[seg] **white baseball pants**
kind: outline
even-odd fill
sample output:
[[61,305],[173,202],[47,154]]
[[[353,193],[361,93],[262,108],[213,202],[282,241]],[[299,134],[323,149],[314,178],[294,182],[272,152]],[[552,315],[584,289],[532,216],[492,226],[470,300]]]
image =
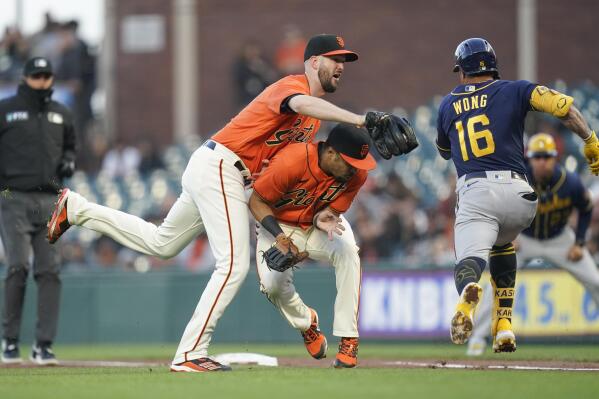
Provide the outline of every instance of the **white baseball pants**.
[[[311,259],[331,264],[335,269],[337,293],[334,308],[333,336],[342,337],[358,337],[358,315],[361,273],[359,253],[351,227],[346,219],[342,217],[342,224],[346,228],[341,236],[335,235],[333,241],[329,240],[327,234],[315,228],[304,230],[298,227],[281,224],[281,227],[286,235],[290,236],[299,249],[308,251]],[[283,273],[269,269],[263,259],[261,253],[269,249],[275,240],[273,236],[260,225],[257,232],[257,242],[256,261],[260,282],[261,290],[280,312],[292,327],[302,332],[308,329],[311,323],[311,316],[309,307],[302,301],[293,284],[293,270],[289,269]]]
[[192,156],[182,177],[182,193],[160,226],[156,226],[135,216],[89,202],[79,194],[72,192],[68,196],[67,209],[69,223],[85,227],[109,236],[125,246],[145,254],[166,258],[176,255],[194,238],[205,231],[216,260],[215,269],[183,334],[173,362],[178,363],[207,356],[212,333],[218,320],[239,289],[249,270],[249,213],[245,193],[243,176],[234,164],[240,160],[238,156],[219,143],[214,149],[204,146],[197,149]]

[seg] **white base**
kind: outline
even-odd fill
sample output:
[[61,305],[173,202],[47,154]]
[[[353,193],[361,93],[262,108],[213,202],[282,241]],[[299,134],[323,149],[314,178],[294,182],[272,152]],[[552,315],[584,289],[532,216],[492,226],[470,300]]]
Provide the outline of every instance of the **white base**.
[[278,367],[278,358],[261,354],[251,353],[226,353],[213,356],[213,359],[220,363],[228,365],[233,364],[253,365],[257,365],[271,367]]

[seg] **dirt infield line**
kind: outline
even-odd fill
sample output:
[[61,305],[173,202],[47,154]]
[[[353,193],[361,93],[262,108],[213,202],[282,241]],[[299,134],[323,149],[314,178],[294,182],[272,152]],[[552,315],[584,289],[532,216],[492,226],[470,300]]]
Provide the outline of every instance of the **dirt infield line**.
[[[503,370],[530,371],[599,372],[599,363],[593,362],[540,361],[518,361],[506,362],[490,360],[472,360],[452,361],[419,359],[415,360],[395,360],[370,358],[359,361],[360,368],[389,368],[412,369],[416,368],[478,370],[496,371]],[[164,361],[117,361],[77,360],[79,361],[62,361],[55,367],[64,368],[84,368],[107,367],[138,368],[143,367],[168,368],[171,363]],[[279,366],[288,367],[313,368],[328,368],[332,366],[332,362],[326,361],[319,361],[307,358],[287,358],[283,357],[278,359]],[[0,364],[0,369],[31,368],[43,367],[30,362],[25,362],[21,364]]]

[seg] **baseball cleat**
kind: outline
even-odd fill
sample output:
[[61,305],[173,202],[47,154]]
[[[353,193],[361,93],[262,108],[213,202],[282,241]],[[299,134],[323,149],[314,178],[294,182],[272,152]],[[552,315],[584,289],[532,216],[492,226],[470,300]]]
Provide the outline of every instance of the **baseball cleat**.
[[55,203],[55,207],[50,220],[47,225],[47,238],[50,244],[54,244],[67,229],[71,226],[67,217],[67,200],[70,189],[64,188],[59,193],[57,202]]
[[500,318],[497,324],[497,332],[494,338],[493,343],[493,349],[495,353],[508,352],[516,352],[516,343],[515,336],[513,332],[511,324],[509,320],[504,318]]
[[315,310],[310,309],[312,320],[310,327],[306,331],[301,334],[304,340],[304,344],[308,352],[313,358],[318,359],[322,359],[326,357],[327,346],[327,342],[326,338],[319,329],[318,322],[318,316]]
[[472,338],[468,340],[468,346],[467,350],[466,355],[474,357],[483,355],[486,349],[487,344],[485,339],[483,338],[478,338],[472,337]]
[[3,339],[1,345],[2,353],[0,358],[2,363],[7,364],[19,364],[23,362],[22,358],[20,357],[20,353],[18,345],[18,341],[15,340]]
[[463,290],[461,294],[460,299],[456,307],[455,313],[451,321],[451,326],[450,331],[451,341],[455,344],[464,344],[468,339],[472,333],[473,327],[473,318],[474,312],[479,301],[482,296],[482,287],[477,283],[471,281]]
[[41,366],[50,366],[57,365],[58,362],[51,348],[51,346],[46,344],[42,345],[35,344],[34,346],[33,344],[30,360],[34,363]]
[[333,364],[334,368],[353,368],[357,366],[358,338],[350,338],[342,337],[339,346],[339,350],[336,356],[336,358]]
[[180,363],[176,364],[171,364],[170,369],[171,372],[198,372],[196,373],[205,372],[231,371],[233,369],[226,365],[220,363],[207,357],[203,357],[201,358],[195,359]]

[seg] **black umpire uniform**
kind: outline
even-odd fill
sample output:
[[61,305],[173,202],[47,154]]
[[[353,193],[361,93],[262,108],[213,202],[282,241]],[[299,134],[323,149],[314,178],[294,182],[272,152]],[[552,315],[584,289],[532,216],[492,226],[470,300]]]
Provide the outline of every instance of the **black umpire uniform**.
[[[30,252],[33,248],[33,275],[38,288],[36,338],[31,359],[39,364],[50,364],[56,362],[51,346],[56,334],[61,286],[57,247],[49,244],[46,239],[46,229],[47,217],[51,214],[58,190],[62,187],[62,179],[73,175],[75,154],[75,134],[72,115],[65,106],[51,99],[53,73],[49,61],[43,58],[32,58],[25,65],[22,81],[15,96],[0,101],[0,233],[5,251],[7,263],[4,292],[2,361],[9,363],[21,362],[18,343],[27,276],[30,268]],[[42,85],[36,84],[43,79]]]

